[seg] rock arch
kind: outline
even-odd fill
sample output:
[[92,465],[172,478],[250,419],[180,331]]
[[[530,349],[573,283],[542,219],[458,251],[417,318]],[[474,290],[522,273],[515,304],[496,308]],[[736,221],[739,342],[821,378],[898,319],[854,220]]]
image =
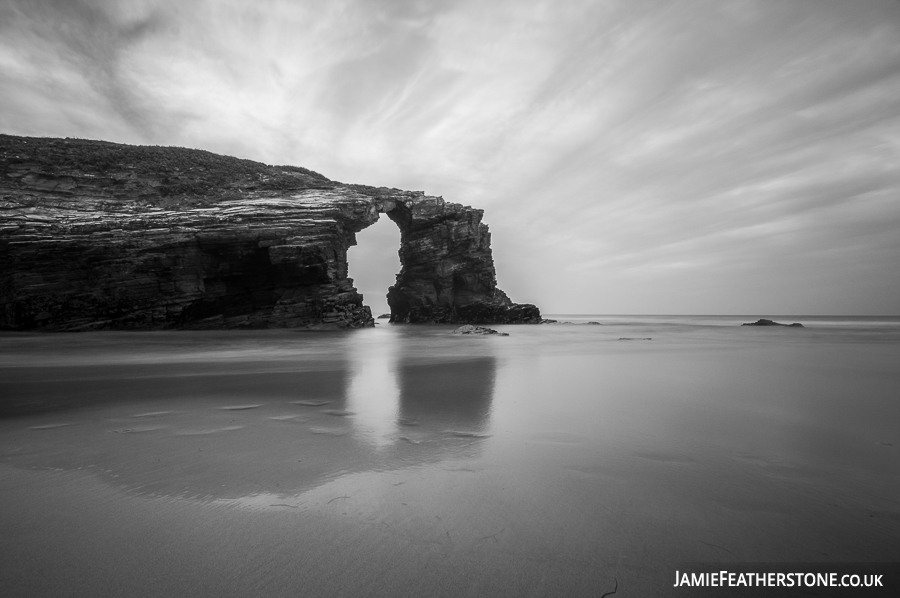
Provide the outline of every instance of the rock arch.
[[347,250],[356,242],[355,235],[385,214],[401,231],[401,271],[387,295],[394,322],[485,323],[538,323],[541,315],[536,306],[514,304],[497,286],[487,226],[481,222],[483,211],[415,192],[342,184],[302,168],[264,164],[182,148],[129,146],[95,141],[28,138],[0,135],[0,261],[5,265],[0,277],[0,328],[59,330],[267,327],[348,328],[373,326],[372,314],[348,277]]
[[400,255],[401,269],[395,284],[388,289],[387,299],[391,310],[391,322],[432,323],[538,323],[542,319],[536,306],[515,304],[497,287],[488,226],[482,223],[483,210],[445,201],[440,197],[427,196],[421,192],[408,192],[392,189],[353,186],[353,189],[372,196],[375,210],[388,216],[400,228],[401,238]]

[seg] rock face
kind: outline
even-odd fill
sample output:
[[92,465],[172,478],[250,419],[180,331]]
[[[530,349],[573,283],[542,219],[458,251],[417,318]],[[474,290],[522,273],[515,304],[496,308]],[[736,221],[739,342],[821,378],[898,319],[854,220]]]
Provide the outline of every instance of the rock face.
[[743,323],[742,326],[773,326],[796,327],[803,327],[803,325],[799,323],[786,324],[778,323],[772,320],[766,319],[760,319],[755,322],[751,323]]
[[274,166],[183,148],[130,146],[96,141],[0,136],[0,330],[67,330],[267,327],[346,328],[373,326],[372,314],[348,277],[347,249],[356,243],[355,234],[385,214],[401,228],[401,270],[388,295],[393,322],[539,323],[541,318],[536,306],[514,304],[497,287],[487,226],[481,223],[482,211],[417,192],[342,184],[300,167]]
[[490,328],[479,326],[475,326],[468,324],[454,329],[451,334],[466,335],[488,335],[509,336],[508,333],[502,333],[496,330]]
[[446,202],[439,198],[421,197],[404,200],[394,200],[376,194],[389,218],[397,224],[401,232],[400,259],[402,266],[395,285],[389,288],[387,298],[391,313],[391,322],[482,323],[541,323],[540,311],[534,306],[513,304],[504,292],[497,288],[488,228],[481,220],[484,211]]

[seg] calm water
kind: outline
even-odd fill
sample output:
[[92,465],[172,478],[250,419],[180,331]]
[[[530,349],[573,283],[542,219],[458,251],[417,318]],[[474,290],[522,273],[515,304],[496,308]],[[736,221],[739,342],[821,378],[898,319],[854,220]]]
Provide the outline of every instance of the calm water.
[[671,589],[675,570],[691,562],[900,561],[900,318],[771,317],[778,321],[804,323],[804,329],[739,327],[759,316],[584,316],[550,316],[569,323],[537,326],[501,326],[509,338],[450,336],[451,326],[389,326],[336,334],[289,331],[116,333],[0,336],[0,585],[9,596],[598,596],[617,585],[622,596],[686,595]]

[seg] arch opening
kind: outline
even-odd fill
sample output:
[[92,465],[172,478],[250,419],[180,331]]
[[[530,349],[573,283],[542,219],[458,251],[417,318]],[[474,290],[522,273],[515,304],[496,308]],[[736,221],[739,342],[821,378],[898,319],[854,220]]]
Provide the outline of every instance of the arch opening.
[[395,284],[401,265],[399,256],[401,243],[400,230],[383,212],[375,223],[356,233],[356,245],[349,247],[347,255],[348,275],[359,293],[363,295],[363,303],[371,308],[373,316],[377,319],[381,314],[391,314],[386,297],[389,287]]

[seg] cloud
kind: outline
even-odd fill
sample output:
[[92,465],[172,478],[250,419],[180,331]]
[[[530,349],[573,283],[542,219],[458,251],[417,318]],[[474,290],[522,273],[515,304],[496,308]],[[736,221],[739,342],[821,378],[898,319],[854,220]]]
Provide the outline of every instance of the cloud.
[[[228,2],[6,0],[0,4],[0,126],[9,133],[77,136],[197,147],[269,162],[302,164],[339,180],[416,189],[484,208],[493,232],[499,282],[516,300],[531,300],[553,311],[753,311],[755,305],[815,306],[826,311],[900,313],[900,283],[897,279],[900,179],[900,4],[894,1],[744,0],[685,2],[625,0],[454,2],[336,0]],[[394,253],[389,236],[375,235],[380,252]],[[653,284],[668,291],[653,299]]]
[[[19,67],[20,81],[33,90],[43,90],[45,94],[60,103],[90,95],[99,96],[90,98],[96,111],[108,109],[140,134],[148,134],[150,126],[141,98],[134,93],[120,66],[123,55],[133,46],[165,26],[161,12],[152,9],[136,15],[133,11],[118,10],[116,4],[74,0],[10,0],[1,7],[0,30],[6,41],[7,57],[15,48],[14,61]],[[54,88],[74,93],[75,98],[52,96]],[[27,91],[20,99],[20,105],[29,102]],[[10,87],[9,93],[15,97],[17,90]]]

